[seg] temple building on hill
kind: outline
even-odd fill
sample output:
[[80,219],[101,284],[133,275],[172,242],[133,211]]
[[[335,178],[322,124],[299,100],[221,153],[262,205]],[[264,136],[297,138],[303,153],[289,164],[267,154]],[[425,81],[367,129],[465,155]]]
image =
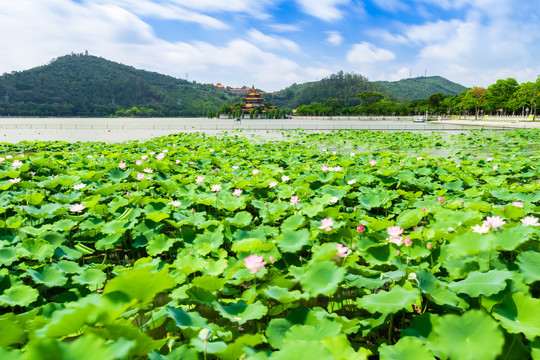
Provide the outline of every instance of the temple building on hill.
[[244,86],[245,87],[239,88],[233,88],[229,89],[229,93],[230,92],[234,94],[245,94],[249,93],[250,89],[249,88]]
[[224,92],[226,92],[227,89],[220,83],[217,83],[215,86],[216,90]]
[[250,110],[259,107],[264,108],[264,100],[261,96],[260,93],[255,90],[254,86],[252,86],[252,87],[245,97],[244,97],[242,101],[244,102],[243,112],[248,114]]

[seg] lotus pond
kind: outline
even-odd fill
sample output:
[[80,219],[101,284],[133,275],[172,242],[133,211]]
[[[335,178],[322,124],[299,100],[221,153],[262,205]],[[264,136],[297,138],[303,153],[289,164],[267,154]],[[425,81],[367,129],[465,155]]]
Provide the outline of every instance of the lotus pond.
[[[328,133],[284,132],[282,140],[256,141],[240,132],[213,136],[197,133],[172,135],[145,142],[103,143],[27,142],[0,145],[0,359],[319,359],[540,359],[540,268],[539,225],[540,183],[539,130],[500,132],[475,131],[456,135],[342,131]],[[431,155],[443,149],[446,157]]]

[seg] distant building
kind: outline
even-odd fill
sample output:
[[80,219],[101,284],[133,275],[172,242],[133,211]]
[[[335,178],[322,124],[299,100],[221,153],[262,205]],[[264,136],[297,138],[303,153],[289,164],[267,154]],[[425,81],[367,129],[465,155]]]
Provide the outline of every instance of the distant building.
[[261,107],[264,108],[264,100],[259,93],[255,90],[254,86],[252,86],[252,87],[247,94],[243,99],[244,105],[243,109],[244,113],[248,113],[251,109],[253,109],[257,107]]
[[243,88],[235,88],[229,89],[229,93],[230,92],[234,94],[248,94],[250,92],[250,88],[246,87],[241,87]]
[[225,87],[220,83],[218,83],[215,85],[215,89],[219,91],[225,92],[227,91]]

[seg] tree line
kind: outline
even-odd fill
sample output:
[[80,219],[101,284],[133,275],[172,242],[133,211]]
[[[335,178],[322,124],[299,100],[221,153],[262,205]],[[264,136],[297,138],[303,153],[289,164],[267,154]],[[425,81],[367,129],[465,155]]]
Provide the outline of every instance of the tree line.
[[399,102],[389,98],[381,92],[367,91],[360,92],[356,96],[359,102],[357,106],[347,106],[345,99],[335,98],[329,98],[322,102],[315,101],[308,105],[299,106],[295,113],[299,115],[317,116],[354,115],[383,115],[406,116],[427,114],[438,115],[469,115],[474,114],[477,119],[481,114],[492,115],[531,115],[536,116],[538,105],[540,101],[540,75],[535,82],[526,82],[519,84],[514,78],[500,79],[486,88],[480,87],[474,87],[463,91],[457,95],[446,95],[440,92],[432,94],[426,99],[415,100],[406,102]]

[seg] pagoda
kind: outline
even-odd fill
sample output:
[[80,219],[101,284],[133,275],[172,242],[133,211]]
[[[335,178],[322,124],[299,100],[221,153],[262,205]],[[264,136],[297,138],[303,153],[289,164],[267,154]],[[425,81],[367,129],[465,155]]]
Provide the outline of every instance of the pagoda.
[[252,86],[252,87],[245,97],[244,97],[242,101],[244,102],[243,112],[248,114],[250,110],[259,107],[264,108],[264,100],[259,93],[255,90],[254,86]]

